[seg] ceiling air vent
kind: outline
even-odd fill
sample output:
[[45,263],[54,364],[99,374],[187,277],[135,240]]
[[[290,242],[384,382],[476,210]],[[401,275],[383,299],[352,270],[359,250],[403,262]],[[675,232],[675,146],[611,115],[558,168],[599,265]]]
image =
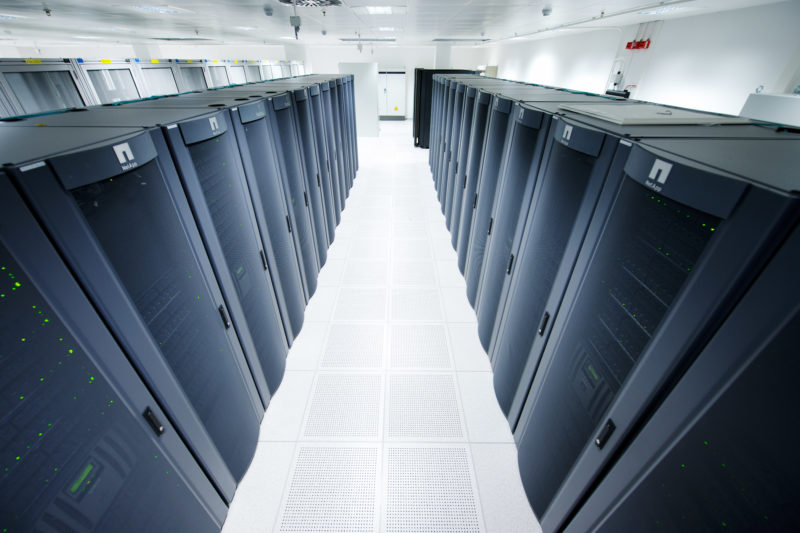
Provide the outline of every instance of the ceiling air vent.
[[341,0],[296,0],[296,5],[294,0],[279,0],[279,2],[285,5],[303,7],[324,7],[341,6]]

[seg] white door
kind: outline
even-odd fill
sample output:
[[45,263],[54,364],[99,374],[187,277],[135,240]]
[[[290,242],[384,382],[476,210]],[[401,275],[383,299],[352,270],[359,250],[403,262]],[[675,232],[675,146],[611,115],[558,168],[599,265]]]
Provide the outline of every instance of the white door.
[[388,91],[387,84],[389,74],[383,73],[379,73],[378,78],[378,92],[379,116],[384,116],[388,114],[388,106],[387,95]]
[[405,73],[392,73],[387,75],[387,110],[386,115],[406,117],[406,77]]

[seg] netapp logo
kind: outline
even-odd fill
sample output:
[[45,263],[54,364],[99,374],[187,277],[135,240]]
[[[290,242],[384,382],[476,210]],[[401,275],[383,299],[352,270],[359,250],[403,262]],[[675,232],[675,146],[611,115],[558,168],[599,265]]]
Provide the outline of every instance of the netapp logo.
[[138,163],[134,159],[134,155],[128,143],[123,143],[121,144],[112,146],[114,151],[123,171],[129,170],[138,166]]
[[645,184],[657,192],[661,192],[662,188],[659,184],[665,184],[672,168],[672,164],[662,160],[656,159],[651,169],[648,177],[649,179],[645,181]]
[[209,120],[210,125],[212,132],[212,133],[216,133],[220,128],[216,117],[210,117]]
[[573,128],[571,125],[567,125],[565,124],[562,134],[562,138],[566,141],[570,141]]

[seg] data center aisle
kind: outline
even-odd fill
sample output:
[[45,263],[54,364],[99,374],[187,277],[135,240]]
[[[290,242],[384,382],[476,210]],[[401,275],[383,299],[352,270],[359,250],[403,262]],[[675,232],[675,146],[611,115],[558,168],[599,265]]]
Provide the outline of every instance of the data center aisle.
[[478,341],[475,315],[465,297],[465,287],[436,196],[427,162],[428,151],[412,147],[411,122],[382,122],[380,138],[359,138],[360,168],[319,281],[319,286],[306,311],[305,324],[289,353],[284,381],[273,398],[262,425],[256,456],[237,490],[223,532],[447,532],[540,532],[521,485],[513,439],[493,393],[490,364]]

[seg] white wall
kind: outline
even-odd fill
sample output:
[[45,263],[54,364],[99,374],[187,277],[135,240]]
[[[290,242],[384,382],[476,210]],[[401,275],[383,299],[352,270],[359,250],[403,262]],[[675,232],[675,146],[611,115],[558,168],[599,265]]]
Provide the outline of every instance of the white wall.
[[339,62],[377,62],[379,70],[406,70],[406,117],[411,118],[413,114],[414,82],[414,68],[434,68],[435,60],[435,46],[372,46],[365,44],[361,53],[355,45],[329,46],[305,46],[305,60],[306,72],[321,73],[337,73]]
[[498,77],[601,93],[605,92],[616,58],[624,63],[625,84],[631,86],[632,97],[656,102],[725,113],[738,114],[748,95],[763,84],[765,92],[783,92],[800,71],[800,31],[796,28],[800,17],[800,1],[788,1],[779,3],[706,15],[672,19],[650,26],[651,47],[646,50],[625,50],[625,43],[636,36],[637,25],[583,32],[564,31],[551,38],[486,46],[486,63],[499,65]]

